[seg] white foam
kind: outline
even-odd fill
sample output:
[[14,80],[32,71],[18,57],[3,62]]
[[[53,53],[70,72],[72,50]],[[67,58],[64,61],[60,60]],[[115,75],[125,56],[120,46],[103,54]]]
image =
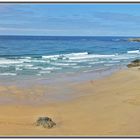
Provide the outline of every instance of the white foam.
[[[88,61],[86,60],[91,61],[91,59],[102,58],[111,58],[117,56],[115,55],[107,55],[93,54],[88,54],[88,52],[83,52],[79,53],[72,53],[68,54],[54,55],[46,56],[42,56],[42,59],[59,60],[57,59],[61,58],[61,60],[67,60],[69,63],[70,61],[73,62],[71,61],[76,62],[84,62]],[[60,63],[62,64],[58,63],[54,65],[56,65],[66,66],[67,65],[76,65],[74,64],[66,64]]]
[[68,57],[71,56],[79,56],[88,55],[88,52],[83,52],[79,53],[73,53],[63,55]]
[[128,54],[139,54],[140,52],[139,50],[135,50],[131,51],[127,51]]
[[115,61],[111,60],[113,61],[107,61],[107,63],[119,63],[121,61]]
[[97,58],[93,59],[95,60],[91,59],[77,59],[79,60],[74,59],[65,61],[62,62],[67,62],[76,63],[89,62],[97,61],[95,59]]
[[33,57],[25,56],[20,58],[30,59]]
[[68,58],[71,60],[87,59],[98,58],[111,58],[117,56],[115,55],[105,55],[93,54],[95,55],[92,54],[90,55],[79,56],[73,57]]
[[[103,65],[107,66],[111,66],[115,64],[114,63],[124,62],[130,59],[138,57],[138,56],[140,53],[140,51],[138,50],[134,50],[132,51],[128,51],[127,54],[113,54],[109,55],[95,54],[88,54],[88,52],[74,53],[65,54],[57,55],[42,56],[42,58],[23,57],[19,57],[19,60],[16,56],[16,59],[0,58],[0,67],[11,67],[11,66],[15,68],[17,73],[21,70],[25,71],[24,70],[24,69],[37,71],[38,75],[42,75],[44,73],[48,73],[62,69],[69,68],[78,69],[82,68],[86,70],[86,68],[91,67],[97,64],[99,64],[106,63]],[[8,72],[10,73],[1,73],[0,75],[16,75],[16,73],[12,73]]]
[[133,55],[120,55],[111,59],[114,60],[126,60],[131,58],[135,58],[137,56]]
[[75,63],[51,63],[52,65],[61,66],[73,66],[78,64]]
[[52,72],[50,71],[40,71],[39,73],[41,74],[50,73]]
[[16,71],[20,70],[24,70],[18,67],[16,67]]
[[0,75],[6,76],[10,75],[11,76],[15,76],[17,74],[15,73],[0,73]]
[[37,70],[39,68],[33,67],[25,67],[26,69],[33,70]]
[[0,59],[0,65],[3,64],[17,64],[22,63],[24,62],[20,60],[16,60],[4,59]]
[[45,70],[58,70],[63,68],[60,67],[45,67],[47,68],[42,67],[38,67],[38,69]]
[[25,65],[21,64],[17,64],[16,67],[23,67]]
[[48,56],[42,56],[43,59],[48,59],[53,58],[57,58],[61,55],[50,55]]
[[79,53],[74,53],[66,54],[54,55],[42,56],[42,59],[46,59],[57,60],[59,58],[64,59],[64,60],[70,57],[74,57],[81,56],[88,55],[88,52],[83,52]]
[[114,64],[104,64],[104,66],[112,66],[116,64]]
[[79,68],[85,68],[87,66],[73,66],[72,68],[78,69]]
[[33,64],[24,64],[26,65],[22,65],[25,67],[33,67]]

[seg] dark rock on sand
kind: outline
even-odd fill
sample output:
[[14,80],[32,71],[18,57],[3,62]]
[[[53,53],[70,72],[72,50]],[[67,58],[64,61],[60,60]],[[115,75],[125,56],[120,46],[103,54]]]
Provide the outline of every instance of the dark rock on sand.
[[128,41],[135,42],[140,42],[140,38],[129,38]]
[[137,59],[131,62],[131,63],[127,65],[128,68],[133,67],[135,67],[140,66],[140,59]]
[[41,126],[45,128],[48,127],[46,128],[51,128],[56,125],[56,123],[52,121],[52,119],[48,117],[39,117],[37,121],[36,120],[36,125],[39,126]]

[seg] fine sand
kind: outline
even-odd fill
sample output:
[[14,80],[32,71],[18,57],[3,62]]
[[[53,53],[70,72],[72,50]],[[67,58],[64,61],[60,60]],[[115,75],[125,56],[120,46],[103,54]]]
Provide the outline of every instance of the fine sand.
[[[120,71],[116,73],[101,80],[95,80],[78,84],[78,83],[71,85],[71,87],[79,96],[71,100],[67,100],[59,102],[52,102],[35,105],[33,104],[26,104],[8,103],[10,104],[2,103],[0,106],[0,136],[140,136],[140,75],[140,71],[138,67]],[[39,116],[46,116],[51,117],[56,124],[56,126],[50,129],[34,125]],[[14,98],[6,93],[5,87],[1,86],[0,89],[1,97],[10,98]],[[17,95],[23,97],[17,94],[21,92],[14,87],[12,87],[12,91],[16,90]],[[28,96],[22,98],[29,98]]]

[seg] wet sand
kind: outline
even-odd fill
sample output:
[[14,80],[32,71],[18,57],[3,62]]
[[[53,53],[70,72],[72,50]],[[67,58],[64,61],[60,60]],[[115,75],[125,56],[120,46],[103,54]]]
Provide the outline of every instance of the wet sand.
[[[138,67],[132,68],[126,70],[122,70],[109,76],[99,80],[91,80],[86,82],[80,83],[76,83],[68,85],[69,89],[73,94],[69,94],[73,97],[71,100],[63,100],[61,101],[51,100],[51,98],[47,98],[47,94],[43,93],[47,91],[48,95],[51,92],[55,94],[57,90],[61,94],[61,87],[53,87],[49,88],[38,85],[38,87],[33,87],[30,89],[24,89],[14,86],[0,86],[0,95],[1,99],[0,110],[0,136],[140,136],[140,116],[140,71]],[[39,116],[46,116],[51,117],[56,124],[56,126],[50,129],[49,129],[34,125]],[[32,94],[35,92],[37,94]],[[40,102],[40,104],[36,103]],[[27,100],[27,102],[24,101]]]

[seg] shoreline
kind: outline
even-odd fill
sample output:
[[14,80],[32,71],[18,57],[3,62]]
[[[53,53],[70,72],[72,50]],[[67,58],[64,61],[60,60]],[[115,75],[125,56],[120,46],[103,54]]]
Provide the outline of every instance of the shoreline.
[[65,82],[83,82],[91,80],[102,79],[120,70],[125,69],[126,69],[126,65],[120,66],[122,65],[118,65],[118,66],[100,68],[93,70],[95,69],[91,69],[84,71],[73,72],[63,73],[54,73],[54,75],[48,76],[39,76],[33,75],[35,76],[27,75],[23,76],[19,75],[15,75],[11,76],[7,75],[0,75],[0,85],[11,85],[11,83],[13,83],[17,85],[23,85],[27,83],[27,85],[34,84],[57,84],[61,82],[62,84],[65,80]]
[[63,74],[64,75],[58,75],[55,77],[50,79],[34,77],[28,77],[28,79],[22,79],[22,77],[13,79],[6,79],[9,81],[3,81],[3,79],[0,80],[0,105],[3,104],[9,104],[14,103],[12,104],[33,105],[38,105],[48,102],[46,103],[50,103],[61,102],[70,101],[81,96],[85,96],[88,94],[81,92],[76,93],[78,92],[75,89],[75,85],[80,84],[87,83],[91,81],[96,81],[105,79],[110,76],[119,71],[122,70],[127,69],[124,67],[114,67],[116,68],[108,69],[99,69],[95,71],[94,70],[81,73],[75,73],[67,75]]
[[[0,118],[0,130],[1,128],[0,136],[53,136],[51,137],[60,136],[121,136],[133,136],[140,135],[140,128],[139,121],[140,107],[139,109],[140,102],[140,98],[139,93],[140,89],[139,86],[140,78],[139,71],[138,67],[132,68],[126,70],[122,70],[100,80],[94,80],[87,82],[79,83],[72,85],[74,91],[81,95],[74,99],[69,101],[48,103],[40,105],[26,105],[18,104],[0,105],[0,109],[1,113]],[[47,116],[52,118],[56,122],[56,126],[54,128],[50,129],[35,126],[34,123],[40,116]],[[81,93],[86,93],[86,95],[82,95]]]

